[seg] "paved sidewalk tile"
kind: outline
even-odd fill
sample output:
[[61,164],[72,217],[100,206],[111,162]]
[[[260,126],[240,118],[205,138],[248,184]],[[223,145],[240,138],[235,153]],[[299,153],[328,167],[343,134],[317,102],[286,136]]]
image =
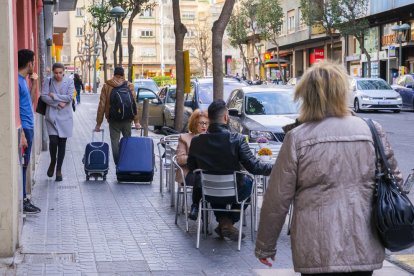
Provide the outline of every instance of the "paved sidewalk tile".
[[[166,192],[162,197],[159,192],[159,169],[158,167],[152,184],[119,184],[116,180],[115,170],[112,159],[109,173],[106,181],[86,181],[82,161],[85,146],[91,139],[95,121],[98,95],[81,95],[82,99],[74,115],[74,136],[69,139],[62,172],[64,180],[60,183],[45,175],[50,161],[47,151],[42,153],[37,167],[32,198],[33,202],[43,210],[40,214],[27,216],[24,224],[21,245],[22,260],[17,265],[16,275],[77,275],[81,276],[124,275],[265,275],[269,271],[278,272],[272,275],[283,275],[292,271],[292,264],[289,238],[284,228],[279,241],[277,260],[274,264],[274,268],[283,270],[267,270],[254,258],[254,242],[250,241],[249,227],[243,227],[247,237],[242,243],[241,252],[237,251],[237,243],[218,239],[215,234],[201,239],[200,249],[195,249],[196,237],[196,224],[191,220],[189,234],[185,230],[185,222],[182,214],[179,218],[178,226],[174,222],[175,211],[170,205],[170,194]],[[109,143],[108,127],[105,122],[105,141]],[[156,143],[161,137],[151,133],[152,137]],[[158,150],[154,150],[158,159]]]

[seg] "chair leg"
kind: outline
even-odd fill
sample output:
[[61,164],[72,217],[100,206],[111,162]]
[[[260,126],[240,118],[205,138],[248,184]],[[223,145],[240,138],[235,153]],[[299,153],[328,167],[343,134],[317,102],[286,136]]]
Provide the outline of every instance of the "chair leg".
[[184,200],[183,199],[184,207],[184,213],[186,224],[186,231],[189,232],[189,227],[188,216],[188,212],[187,195],[187,187],[185,187],[183,188],[184,192],[183,194]]
[[162,157],[160,157],[160,192],[162,196],[163,194],[163,169],[164,171]]
[[243,220],[243,225],[241,226],[247,226],[246,221],[246,212],[243,212],[243,217],[244,215]]
[[[205,238],[207,238],[207,234],[208,218],[207,219],[208,212],[205,210],[203,210],[203,224],[204,234]],[[208,208],[207,203],[205,203],[205,208]]]
[[179,214],[179,210],[180,194],[180,187],[177,188],[176,196],[177,200],[176,209],[175,220],[175,224],[177,224],[177,219]]
[[252,204],[250,204],[251,214],[251,226],[250,224],[251,230],[250,228],[251,232],[250,230],[251,234],[251,240],[253,241],[255,240],[254,235],[255,230],[254,227],[254,213],[255,211],[253,207],[255,206]]
[[197,229],[197,236],[196,247],[198,250],[200,242],[201,226],[201,216],[202,206],[202,202],[200,199],[199,208],[198,216]]
[[241,249],[241,245],[242,233],[243,226],[244,210],[244,202],[243,204],[242,202],[241,207],[240,213],[241,211],[240,218],[240,225],[239,229],[238,246],[238,251],[242,250]]

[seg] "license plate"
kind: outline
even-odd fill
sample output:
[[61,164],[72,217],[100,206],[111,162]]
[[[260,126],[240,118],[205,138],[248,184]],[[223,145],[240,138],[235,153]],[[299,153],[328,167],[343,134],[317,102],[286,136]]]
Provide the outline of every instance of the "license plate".
[[387,104],[391,104],[391,101],[378,101],[378,104],[382,105]]

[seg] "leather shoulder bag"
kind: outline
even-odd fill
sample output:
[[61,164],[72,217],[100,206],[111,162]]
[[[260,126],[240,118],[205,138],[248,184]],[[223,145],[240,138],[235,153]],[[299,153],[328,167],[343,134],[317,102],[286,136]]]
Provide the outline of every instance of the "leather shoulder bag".
[[[36,108],[36,112],[42,115],[45,115],[46,113],[47,104],[42,100],[41,95],[40,95],[38,99],[37,105]],[[51,78],[49,78],[49,88],[51,84]]]
[[371,119],[365,119],[370,128],[374,141],[376,156],[376,169],[375,173],[376,183],[376,192],[374,198],[374,203],[373,214],[375,223],[381,240],[384,247],[393,252],[402,250],[411,247],[414,243],[414,208],[412,204],[405,193],[400,190],[384,152],[384,148],[375,126]]

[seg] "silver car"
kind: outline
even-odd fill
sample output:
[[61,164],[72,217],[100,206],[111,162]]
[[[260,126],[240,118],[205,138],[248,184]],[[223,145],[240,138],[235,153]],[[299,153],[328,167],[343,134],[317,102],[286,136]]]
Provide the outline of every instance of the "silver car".
[[352,78],[350,85],[351,90],[349,94],[348,102],[349,106],[354,108],[355,112],[359,112],[373,110],[391,110],[396,113],[400,113],[402,106],[402,99],[399,93],[396,92],[387,82],[382,79],[376,78]]

